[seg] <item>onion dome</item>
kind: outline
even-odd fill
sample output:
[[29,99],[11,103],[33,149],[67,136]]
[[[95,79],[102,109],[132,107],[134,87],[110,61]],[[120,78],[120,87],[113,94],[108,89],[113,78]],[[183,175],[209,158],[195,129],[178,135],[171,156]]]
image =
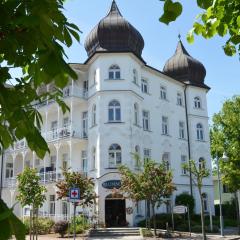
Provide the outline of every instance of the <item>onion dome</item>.
[[124,19],[119,10],[115,1],[113,0],[110,10],[106,17],[103,18],[94,28],[87,37],[85,43],[85,48],[89,57],[93,55],[94,53],[99,52],[132,52],[136,55],[141,58],[142,51],[144,47],[144,41],[141,35],[129,22]]
[[194,85],[201,86],[205,87],[204,81],[206,74],[206,70],[203,64],[189,55],[182,43],[180,39],[179,41],[175,53],[166,63],[164,67],[163,72],[167,75],[177,80]]

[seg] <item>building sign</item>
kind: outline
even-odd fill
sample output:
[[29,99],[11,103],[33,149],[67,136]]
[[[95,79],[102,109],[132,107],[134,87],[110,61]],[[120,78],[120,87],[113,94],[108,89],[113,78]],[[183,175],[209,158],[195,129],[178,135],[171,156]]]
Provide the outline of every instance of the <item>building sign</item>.
[[106,181],[102,183],[102,187],[108,189],[115,189],[113,188],[119,189],[121,186],[121,181],[119,180],[108,180],[110,181]]
[[78,188],[70,188],[69,195],[70,195],[69,198],[70,202],[79,202],[80,200],[80,189]]
[[180,214],[185,214],[187,211],[187,207],[183,205],[177,205],[179,206],[175,206],[173,209],[173,213]]

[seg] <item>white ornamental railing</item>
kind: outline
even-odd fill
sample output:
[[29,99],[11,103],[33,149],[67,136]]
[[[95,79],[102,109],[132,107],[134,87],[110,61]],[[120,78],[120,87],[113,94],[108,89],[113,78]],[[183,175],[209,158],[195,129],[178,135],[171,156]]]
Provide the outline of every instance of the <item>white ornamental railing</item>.
[[4,185],[5,188],[15,188],[17,184],[17,180],[16,177],[11,177],[13,178],[5,178]]

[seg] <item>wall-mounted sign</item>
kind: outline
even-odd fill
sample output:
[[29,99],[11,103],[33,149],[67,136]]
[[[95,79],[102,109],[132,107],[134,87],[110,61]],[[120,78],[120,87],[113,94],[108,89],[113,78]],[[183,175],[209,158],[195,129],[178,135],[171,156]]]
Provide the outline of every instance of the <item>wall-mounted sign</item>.
[[119,180],[108,180],[110,181],[106,181],[102,183],[102,187],[108,189],[115,189],[113,188],[119,189],[121,186],[121,181]]

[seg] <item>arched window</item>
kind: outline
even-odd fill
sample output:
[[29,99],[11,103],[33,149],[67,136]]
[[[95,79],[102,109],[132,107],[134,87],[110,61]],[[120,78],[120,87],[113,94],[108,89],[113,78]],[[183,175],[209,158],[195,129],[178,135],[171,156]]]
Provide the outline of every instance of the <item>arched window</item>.
[[109,156],[109,168],[115,168],[119,165],[121,164],[122,160],[121,148],[120,145],[116,144],[112,144],[109,148],[108,154]]
[[208,197],[206,193],[202,193],[203,201],[203,208],[204,212],[208,212]]
[[116,100],[114,100],[109,103],[108,114],[108,118],[109,122],[117,122],[121,121],[121,108],[120,103]]
[[135,163],[135,168],[138,169],[139,169],[141,164],[140,163],[140,148],[137,144],[135,147],[135,159],[134,157]]
[[109,69],[109,79],[119,79],[121,78],[120,67],[117,65],[112,65]]
[[164,153],[162,157],[162,162],[165,166],[166,171],[169,171],[170,169],[170,164],[169,153]]
[[201,108],[201,101],[200,97],[195,97],[194,100],[194,107],[197,108]]
[[198,123],[196,127],[197,131],[197,140],[203,141],[204,140],[204,136],[203,127],[201,123]]
[[96,124],[96,104],[94,104],[92,108],[92,126],[95,126]]
[[136,85],[138,82],[138,77],[137,70],[135,69],[133,69],[133,81]]
[[95,170],[96,168],[96,150],[95,146],[92,150],[92,169]]
[[134,123],[135,125],[139,125],[139,108],[137,103],[135,103],[134,106]]
[[200,159],[199,157],[199,169],[205,169],[205,159],[201,157]]

